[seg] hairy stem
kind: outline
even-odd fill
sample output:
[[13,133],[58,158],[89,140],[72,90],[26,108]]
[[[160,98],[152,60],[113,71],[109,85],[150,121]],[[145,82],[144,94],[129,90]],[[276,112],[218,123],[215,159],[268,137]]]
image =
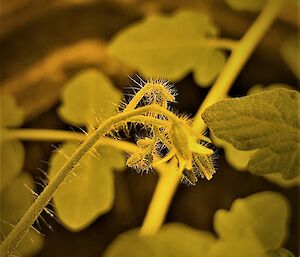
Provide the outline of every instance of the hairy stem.
[[124,108],[124,112],[129,111],[134,109],[144,96],[149,90],[151,88],[151,84],[150,83],[146,83],[134,96],[127,105],[125,109]]
[[141,116],[138,116],[128,119],[128,122],[132,122],[136,123],[147,124],[156,126],[161,127],[166,127],[166,126],[168,122],[163,120],[156,119],[155,117]]
[[[243,67],[266,32],[279,13],[284,0],[269,0],[260,14],[242,38],[234,48],[221,73],[200,107],[195,117],[193,128],[201,134],[205,129],[205,124],[202,119],[201,116],[205,108],[225,98],[234,81]],[[154,234],[158,231],[164,220],[180,179],[180,177],[161,175],[157,185],[152,199],[142,226],[140,230],[140,235],[150,235]],[[164,167],[159,167],[160,173],[163,174],[169,169],[166,163]]]
[[7,237],[0,246],[0,256],[2,257],[11,255],[18,244],[24,236],[31,226],[51,199],[59,186],[61,185],[67,176],[74,168],[78,164],[81,159],[89,150],[93,148],[100,139],[111,130],[112,127],[119,123],[123,122],[132,117],[146,113],[150,112],[155,112],[159,114],[165,114],[166,112],[161,106],[153,105],[149,105],[125,113],[121,113],[104,121],[92,134],[88,136],[84,143],[80,146],[61,168],[54,178],[47,186],[26,212],[16,226],[12,230]]

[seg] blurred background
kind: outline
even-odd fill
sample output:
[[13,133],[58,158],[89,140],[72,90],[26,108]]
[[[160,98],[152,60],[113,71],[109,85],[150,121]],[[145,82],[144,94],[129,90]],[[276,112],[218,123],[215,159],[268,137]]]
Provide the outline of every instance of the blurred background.
[[[160,12],[169,13],[179,8],[190,8],[209,14],[219,29],[222,37],[239,39],[256,17],[257,13],[245,12],[238,12],[230,8],[223,0],[151,0],[147,1],[125,0],[1,0],[1,28],[0,32],[1,52],[1,89],[3,93],[11,94],[15,96],[19,105],[24,109],[26,122],[23,127],[34,128],[70,129],[70,126],[62,122],[58,117],[56,111],[62,86],[75,74],[84,68],[93,67],[102,71],[121,89],[131,84],[128,76],[136,73],[106,54],[106,45],[113,35],[122,28],[146,15]],[[91,257],[101,256],[105,249],[119,233],[141,225],[157,181],[157,174],[152,174],[141,176],[128,168],[128,172],[116,173],[116,198],[112,210],[101,217],[85,230],[75,233],[68,231],[52,218],[43,213],[44,219],[51,225],[53,231],[41,222],[41,231],[45,236],[45,247],[35,256],[40,257],[82,256]],[[212,181],[201,180],[195,187],[180,186],[171,205],[166,222],[181,222],[199,229],[212,231],[213,214],[217,209],[224,208],[228,209],[234,200],[239,197],[244,197],[256,192],[267,190],[280,192],[288,198],[292,206],[292,214],[290,226],[290,234],[285,247],[299,255],[299,219],[299,187],[282,188],[261,177],[252,175],[247,172],[239,172],[227,164],[224,158],[223,150],[219,149],[218,171]],[[285,83],[297,88],[297,79],[282,59],[279,47],[285,38],[298,32],[299,26],[299,10],[288,3],[277,20],[265,37],[239,76],[230,92],[231,97],[245,95],[250,87],[257,84]],[[194,115],[209,89],[201,88],[194,83],[192,76],[189,75],[175,85],[179,93],[177,109]],[[53,144],[42,142],[25,142],[26,156],[24,170],[34,177],[42,176],[39,169],[47,170],[47,163],[41,161],[47,161],[53,150]]]

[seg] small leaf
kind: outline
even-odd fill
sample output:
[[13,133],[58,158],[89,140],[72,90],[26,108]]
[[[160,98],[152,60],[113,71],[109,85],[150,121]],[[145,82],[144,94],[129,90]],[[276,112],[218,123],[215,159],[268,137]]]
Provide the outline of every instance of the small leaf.
[[[34,199],[32,193],[29,188],[33,188],[33,181],[31,177],[26,173],[22,173],[1,192],[1,196],[0,200],[1,204],[1,210],[0,214],[1,218],[1,230],[6,236],[12,228],[19,220],[27,210],[30,206]],[[25,236],[17,247],[15,253],[14,251],[14,256],[33,256],[42,249],[43,245],[43,237],[31,228]],[[1,238],[2,241],[5,238]]]
[[299,65],[300,53],[299,39],[299,35],[298,35],[287,38],[286,40],[285,40],[281,48],[281,54],[284,60],[296,77],[300,80],[300,69]]
[[214,236],[208,232],[202,232],[179,223],[172,223],[165,225],[154,235],[145,237],[139,236],[137,230],[132,230],[119,235],[113,243],[109,246],[104,255],[104,257],[120,257],[124,256],[129,257],[172,257],[181,257],[185,256],[194,257],[204,256],[213,244],[215,240]]
[[273,192],[262,192],[260,193],[254,194],[246,198],[236,200],[232,205],[230,211],[222,210],[218,210],[215,215],[214,222],[215,230],[222,240],[228,240],[245,238],[253,241],[257,240],[265,250],[277,248],[281,246],[287,235],[287,231],[290,209],[287,200],[280,194]]
[[[120,168],[120,158],[115,149],[107,146],[102,146],[99,151],[99,157],[97,153],[86,154],[72,172],[66,179],[64,184],[59,188],[55,194],[53,199],[58,217],[67,228],[73,231],[78,231],[85,228],[101,215],[107,212],[111,209],[114,199],[114,183],[113,168]],[[74,151],[79,147],[79,144],[73,143],[65,143],[61,148],[60,152],[55,153],[51,159],[51,164],[49,174],[50,182],[54,177],[55,175],[64,163],[66,161],[65,156],[71,156]],[[113,157],[117,155],[117,159],[115,163],[110,159],[106,160],[107,156]],[[125,163],[125,159],[121,162]]]
[[264,0],[229,0],[225,0],[230,7],[238,11],[257,11],[261,10],[264,5],[266,1]]
[[299,93],[293,90],[277,89],[240,98],[224,100],[209,107],[205,110],[202,116],[206,124],[216,136],[232,144],[236,148],[242,150],[250,150],[259,149],[251,159],[248,166],[250,171],[256,174],[263,174],[279,172],[286,178],[294,178],[300,173],[299,164],[300,149],[299,146],[299,136],[300,116],[296,110],[300,108],[300,98]]
[[25,151],[22,143],[16,140],[13,140],[9,141],[4,139],[0,139],[0,156],[1,160],[0,173],[0,191],[2,190],[14,180],[21,171],[24,163],[25,155]]
[[1,127],[16,127],[20,126],[23,122],[24,117],[23,116],[23,110],[17,106],[16,101],[13,96],[9,95],[2,95],[0,97],[0,101],[1,107],[0,109]]
[[217,35],[217,29],[206,15],[198,12],[181,10],[172,15],[160,15],[150,16],[141,21],[131,25],[120,32],[116,35],[110,44],[109,49],[109,53],[113,56],[139,72],[146,77],[161,77],[169,80],[176,81],[180,80],[190,72],[193,71],[196,82],[200,85],[207,86],[213,81],[224,65],[225,59],[224,54],[220,51],[215,49],[210,43],[209,39],[215,39]]
[[292,253],[288,250],[284,248],[278,248],[280,249],[269,250],[267,253],[268,257],[294,257],[294,254]]
[[122,98],[121,92],[116,88],[113,85],[107,77],[102,73],[94,69],[90,69],[82,72],[77,75],[70,81],[66,85],[63,90],[62,100],[62,104],[59,109],[58,112],[61,118],[68,123],[80,126],[85,126],[90,125],[94,127],[98,125],[97,119],[102,120],[111,116],[117,112],[117,106],[120,102]]

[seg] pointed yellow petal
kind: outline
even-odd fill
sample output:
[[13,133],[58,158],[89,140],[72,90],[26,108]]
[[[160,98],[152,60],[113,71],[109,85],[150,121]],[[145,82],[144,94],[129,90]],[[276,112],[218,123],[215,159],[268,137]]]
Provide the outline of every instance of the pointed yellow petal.
[[210,149],[198,143],[194,142],[190,144],[190,150],[193,152],[203,155],[212,155],[214,153],[213,150]]

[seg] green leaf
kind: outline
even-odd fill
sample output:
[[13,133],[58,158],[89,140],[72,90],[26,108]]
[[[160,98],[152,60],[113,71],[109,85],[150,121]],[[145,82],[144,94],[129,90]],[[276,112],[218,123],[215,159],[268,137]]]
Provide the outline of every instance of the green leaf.
[[199,85],[207,86],[213,81],[224,65],[225,59],[224,55],[220,50],[216,50],[210,40],[215,40],[218,33],[216,28],[209,18],[204,14],[198,12],[185,10],[181,10],[171,15],[155,15],[147,17],[141,21],[131,25],[119,32],[113,39],[109,46],[109,53],[113,56],[139,72],[146,77],[162,77],[172,81],[176,81],[180,80],[190,72],[193,71],[195,80]]
[[[213,141],[214,145],[218,146],[223,148],[227,162],[238,171],[247,171],[248,163],[250,159],[257,150],[245,151],[239,150],[233,147],[233,145],[219,138],[212,134],[211,137]],[[264,178],[284,188],[292,188],[290,187],[300,186],[300,175],[292,179],[284,179],[280,173],[273,173],[264,175]],[[255,85],[249,89],[248,94],[252,94],[257,93],[264,91],[268,91],[279,88],[292,89],[290,85],[279,83],[271,84],[267,86],[259,84]]]
[[1,106],[0,111],[1,127],[17,127],[21,125],[22,125],[24,118],[23,110],[17,106],[16,101],[14,97],[10,95],[0,95],[0,104]]
[[205,257],[268,257],[265,253],[264,249],[262,247],[256,240],[250,239],[245,240],[244,238],[234,238],[236,239],[224,240],[226,241],[220,240],[218,240],[213,246],[209,252]]
[[21,171],[24,163],[25,155],[25,151],[22,143],[16,140],[10,140],[0,139],[0,156],[1,160],[0,173],[0,191],[2,190],[14,180]]
[[[124,158],[120,152],[108,146],[100,146],[97,152],[92,150],[91,154],[86,154],[72,172],[66,179],[64,184],[56,191],[53,199],[56,211],[59,218],[66,227],[73,231],[78,231],[85,228],[101,215],[107,212],[111,209],[114,199],[114,181],[113,168],[120,169],[125,162]],[[53,155],[50,161],[49,179],[52,180],[66,160],[66,157],[70,157],[79,146],[79,144],[73,143],[64,143],[59,152]]]
[[[30,206],[34,199],[30,188],[33,188],[33,180],[27,173],[23,173],[19,176],[4,189],[1,193],[0,199],[1,205],[1,210],[0,214],[1,220],[1,230],[6,236],[12,228],[19,220],[27,210]],[[14,256],[20,256],[24,257],[29,256],[33,256],[42,249],[43,245],[43,237],[33,229],[32,227],[22,240],[15,251]],[[1,238],[2,241],[5,238]]]
[[228,240],[243,239],[259,242],[265,250],[277,248],[281,246],[287,235],[287,230],[290,210],[287,200],[280,194],[273,192],[263,192],[255,194],[243,199],[237,199],[232,205],[230,211],[222,210],[218,210],[215,215],[214,222],[214,226],[215,230],[222,240]]
[[119,105],[122,98],[121,92],[116,88],[113,85],[107,77],[102,73],[94,69],[89,69],[80,73],[65,85],[62,96],[62,104],[59,108],[58,112],[61,118],[68,123],[80,126],[85,126],[89,125],[94,127],[98,125],[98,120],[103,120],[117,113],[117,105]]
[[300,117],[297,111],[300,107],[300,97],[298,92],[291,90],[281,89],[277,89],[240,98],[230,99],[219,102],[207,108],[204,112],[202,116],[205,122],[212,132],[218,137],[232,144],[236,148],[242,150],[249,150],[260,149],[252,157],[248,165],[249,170],[256,174],[263,174],[279,172],[286,178],[295,178],[299,173],[299,157],[300,153],[299,142],[299,131]]
[[115,240],[109,247],[104,254],[104,257],[142,257],[140,256],[147,257],[195,257],[204,256],[208,251],[216,239],[214,237],[210,232],[202,232],[179,223],[171,223],[163,226],[154,236],[140,237],[137,230],[128,231],[118,236]]
[[226,3],[232,8],[238,11],[257,11],[261,10],[263,6],[264,6],[266,1],[264,0],[225,0]]
[[[247,171],[248,163],[250,159],[257,150],[246,151],[238,150],[231,144],[221,139],[216,137],[215,135],[211,134],[212,139],[214,144],[215,145],[224,149],[225,156],[227,161],[235,170],[242,171]],[[282,178],[281,174],[277,173],[269,174],[263,175],[266,179],[282,187],[286,188],[290,188],[295,186],[300,185],[300,176],[295,177],[297,178],[287,180]],[[267,86],[261,84],[257,84],[251,87],[248,92],[248,96],[250,94],[258,93],[264,91],[269,91],[275,89],[281,88],[290,89],[294,89],[289,85],[281,83],[275,83]]]
[[292,253],[288,250],[284,248],[280,248],[278,249],[270,250],[267,252],[268,256],[269,257],[294,257],[294,254]]
[[300,80],[300,67],[299,62],[300,56],[299,37],[299,35],[295,35],[295,36],[290,37],[285,40],[281,48],[281,54],[284,60],[296,77]]

